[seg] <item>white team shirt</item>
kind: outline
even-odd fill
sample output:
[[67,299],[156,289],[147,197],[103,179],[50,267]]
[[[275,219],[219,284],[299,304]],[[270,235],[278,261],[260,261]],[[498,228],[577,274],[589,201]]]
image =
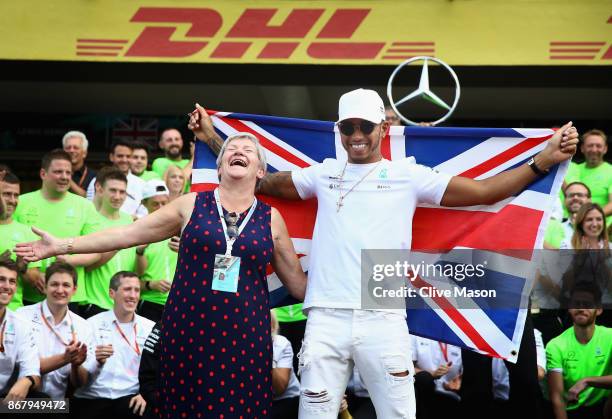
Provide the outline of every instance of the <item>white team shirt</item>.
[[450,344],[446,345],[446,353],[447,359],[444,358],[444,354],[441,346],[439,342],[421,337],[410,335],[412,355],[412,360],[417,364],[418,368],[430,371],[434,371],[442,365],[452,363],[447,373],[435,381],[436,391],[449,396],[457,400],[461,399],[457,392],[446,390],[443,385],[455,378],[463,372],[462,364],[461,349]]
[[[127,194],[126,199],[120,210],[130,215],[140,218],[145,216],[149,213],[141,203],[144,189],[146,183],[145,181],[129,172],[127,176],[127,188],[126,190]],[[87,189],[86,197],[91,201],[93,201],[95,194],[95,187],[96,177],[90,183]]]
[[[93,335],[91,327],[85,319],[68,310],[62,321],[56,325],[52,314],[48,306],[47,299],[36,304],[22,307],[17,310],[18,314],[30,322],[30,327],[37,345],[39,358],[45,358],[55,355],[64,353],[66,346],[45,323],[41,316],[41,309],[48,323],[64,342],[68,343],[72,342],[72,335],[73,329],[77,340],[86,344],[88,352],[86,357],[95,359],[95,349],[93,345]],[[42,375],[42,392],[46,393],[53,398],[64,398],[68,383],[72,365],[69,363],[60,368]],[[94,373],[96,369],[90,370],[90,374]],[[87,362],[81,365],[86,366]]]
[[[412,220],[418,202],[439,205],[451,177],[418,164],[411,158],[391,161],[383,159],[378,167],[351,191],[347,193],[358,181],[375,167],[379,162],[368,164],[347,164],[342,184],[338,180],[345,164],[335,159],[326,159],[320,164],[292,172],[292,180],[301,198],[306,199],[316,197],[318,201],[318,210],[313,234],[306,296],[303,308],[317,307],[361,309],[361,249],[411,249]],[[340,191],[345,198],[340,213],[336,208]]]
[[[144,348],[144,344],[154,325],[154,322],[136,314],[134,320],[129,323],[119,323],[112,309],[92,317],[87,320],[93,329],[94,339],[93,347],[100,345],[112,344],[114,352],[112,356],[108,358],[104,364],[100,366],[86,365],[87,370],[97,369],[89,384],[75,392],[76,397],[89,399],[100,398],[115,399],[126,396],[138,394],[139,390],[138,374],[142,352]],[[91,361],[88,356],[86,364],[98,364],[95,356]],[[120,327],[128,342],[122,337],[116,326]],[[135,341],[137,342],[140,353],[138,354],[135,349]],[[136,326],[136,337],[134,331],[134,326]]]
[[0,330],[4,329],[1,337],[4,348],[4,352],[0,352],[0,391],[5,392],[9,390],[7,387],[8,382],[11,377],[16,366],[20,367],[18,379],[28,376],[40,376],[40,364],[38,354],[38,349],[28,321],[12,311],[5,309],[5,318],[0,326]]
[[293,369],[293,358],[294,354],[290,343],[288,339],[281,335],[275,335],[273,338],[273,368],[288,368],[291,370],[288,385],[284,393],[278,396],[274,397],[274,400],[279,400],[294,397],[299,397],[300,393],[300,384]]

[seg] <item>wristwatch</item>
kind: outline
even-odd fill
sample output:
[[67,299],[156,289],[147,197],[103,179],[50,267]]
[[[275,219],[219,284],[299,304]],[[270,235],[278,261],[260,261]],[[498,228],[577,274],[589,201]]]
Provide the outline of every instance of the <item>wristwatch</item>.
[[548,174],[550,170],[543,170],[539,168],[536,164],[534,157],[532,157],[527,161],[528,166],[532,169],[535,174],[539,176],[544,176]]

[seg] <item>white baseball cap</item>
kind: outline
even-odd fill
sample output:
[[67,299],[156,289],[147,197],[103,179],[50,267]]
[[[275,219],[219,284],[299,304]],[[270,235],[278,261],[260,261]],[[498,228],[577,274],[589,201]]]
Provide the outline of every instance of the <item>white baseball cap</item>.
[[377,124],[385,120],[385,114],[383,101],[377,92],[373,90],[364,89],[360,88],[349,92],[342,95],[339,101],[339,106],[338,113],[339,117],[338,122],[352,118],[357,118],[366,120]]
[[143,190],[142,199],[146,199],[157,196],[162,195],[169,195],[169,191],[166,185],[163,180],[159,179],[152,179],[147,181]]

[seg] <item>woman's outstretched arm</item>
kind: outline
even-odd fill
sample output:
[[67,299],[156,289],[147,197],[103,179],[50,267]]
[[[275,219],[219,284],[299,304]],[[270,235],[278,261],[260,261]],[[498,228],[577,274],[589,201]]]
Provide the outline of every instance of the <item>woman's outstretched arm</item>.
[[29,262],[39,260],[58,255],[72,253],[76,254],[89,253],[98,253],[127,248],[142,244],[158,242],[178,234],[189,219],[195,202],[195,192],[176,199],[148,216],[144,217],[129,225],[111,228],[83,236],[68,238],[57,238],[46,232],[35,227],[31,229],[42,238],[38,241],[18,244],[15,248],[15,253]]

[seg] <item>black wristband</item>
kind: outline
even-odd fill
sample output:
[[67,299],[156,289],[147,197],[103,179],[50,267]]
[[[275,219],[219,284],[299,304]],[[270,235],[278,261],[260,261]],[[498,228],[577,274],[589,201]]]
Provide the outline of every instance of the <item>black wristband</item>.
[[31,383],[31,388],[34,388],[36,386],[36,382],[32,376],[26,376],[25,378],[29,379],[29,380]]
[[536,164],[534,157],[531,157],[527,163],[528,165],[536,175],[540,176],[544,176],[548,174],[548,170],[543,170],[539,168]]
[[150,281],[145,281],[145,288],[148,290],[152,290],[150,286]]

